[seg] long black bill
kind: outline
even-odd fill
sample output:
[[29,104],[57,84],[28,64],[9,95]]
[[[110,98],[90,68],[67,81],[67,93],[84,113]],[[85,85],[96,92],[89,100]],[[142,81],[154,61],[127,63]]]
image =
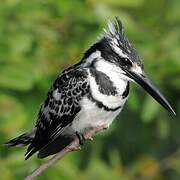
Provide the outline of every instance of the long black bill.
[[128,74],[125,74],[132,79],[138,84],[142,87],[157,101],[168,111],[174,115],[176,115],[175,111],[173,109],[169,103],[159,90],[154,86],[145,74],[140,75],[134,72],[127,70],[124,71]]

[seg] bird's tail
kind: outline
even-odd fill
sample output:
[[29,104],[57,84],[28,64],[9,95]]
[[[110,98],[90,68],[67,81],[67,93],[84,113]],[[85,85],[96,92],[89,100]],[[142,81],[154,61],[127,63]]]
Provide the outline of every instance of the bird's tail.
[[20,147],[25,146],[31,143],[35,135],[36,129],[35,127],[32,131],[25,133],[5,143],[6,146],[11,147],[15,146],[16,147]]

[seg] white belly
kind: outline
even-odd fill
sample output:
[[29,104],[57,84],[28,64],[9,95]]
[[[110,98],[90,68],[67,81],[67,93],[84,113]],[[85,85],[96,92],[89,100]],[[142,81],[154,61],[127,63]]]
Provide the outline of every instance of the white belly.
[[96,103],[95,103],[91,101],[86,97],[85,96],[81,102],[82,106],[82,107],[81,111],[77,114],[76,118],[74,119],[72,124],[71,127],[68,128],[68,133],[79,132],[83,133],[86,129],[88,129],[92,127],[96,127],[101,125],[105,125],[109,126],[115,118],[120,112],[123,106],[119,109],[115,111],[107,111],[102,108],[101,109],[97,107]]

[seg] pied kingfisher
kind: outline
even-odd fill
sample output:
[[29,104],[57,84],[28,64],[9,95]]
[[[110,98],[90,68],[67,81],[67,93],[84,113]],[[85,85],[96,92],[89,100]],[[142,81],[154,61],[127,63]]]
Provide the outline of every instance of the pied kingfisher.
[[31,131],[20,136],[6,143],[9,146],[22,146],[29,145],[25,157],[26,160],[35,153],[38,152],[38,157],[43,158],[56,153],[60,151],[72,142],[76,134],[81,141],[84,133],[90,128],[97,127],[105,124],[109,126],[115,118],[121,111],[128,97],[129,91],[129,83],[134,82],[142,87],[166,109],[173,114],[176,114],[169,103],[156,87],[152,84],[144,72],[143,64],[137,52],[124,33],[124,29],[120,20],[117,17],[114,22],[110,21],[108,24],[108,28],[102,37],[86,51],[81,61],[77,64],[63,71],[57,78],[47,95],[47,97],[40,109],[35,127]]

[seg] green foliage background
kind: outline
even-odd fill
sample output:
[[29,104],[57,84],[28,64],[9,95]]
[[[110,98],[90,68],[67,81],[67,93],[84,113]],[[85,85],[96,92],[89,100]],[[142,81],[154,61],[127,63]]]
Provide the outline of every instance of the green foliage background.
[[[59,72],[80,60],[85,50],[93,43],[106,25],[108,19],[117,16],[122,20],[129,38],[135,45],[144,60],[145,70],[156,84],[160,87],[175,109],[177,114],[175,118],[170,115],[139,87],[132,85],[129,99],[123,111],[107,132],[97,136],[93,142],[87,142],[80,152],[70,154],[37,179],[43,180],[56,179],[70,180],[74,179],[85,180],[99,179],[106,180],[134,180],[138,179],[159,180],[180,180],[180,121],[179,117],[180,103],[180,9],[180,0],[174,0],[98,0],[33,0],[29,1],[23,0],[0,0],[0,7],[0,144],[32,128],[35,122],[38,109],[52,83]],[[39,165],[46,160],[38,160],[35,156],[25,162],[23,155],[26,149],[9,149],[0,145],[0,180],[22,179]]]

